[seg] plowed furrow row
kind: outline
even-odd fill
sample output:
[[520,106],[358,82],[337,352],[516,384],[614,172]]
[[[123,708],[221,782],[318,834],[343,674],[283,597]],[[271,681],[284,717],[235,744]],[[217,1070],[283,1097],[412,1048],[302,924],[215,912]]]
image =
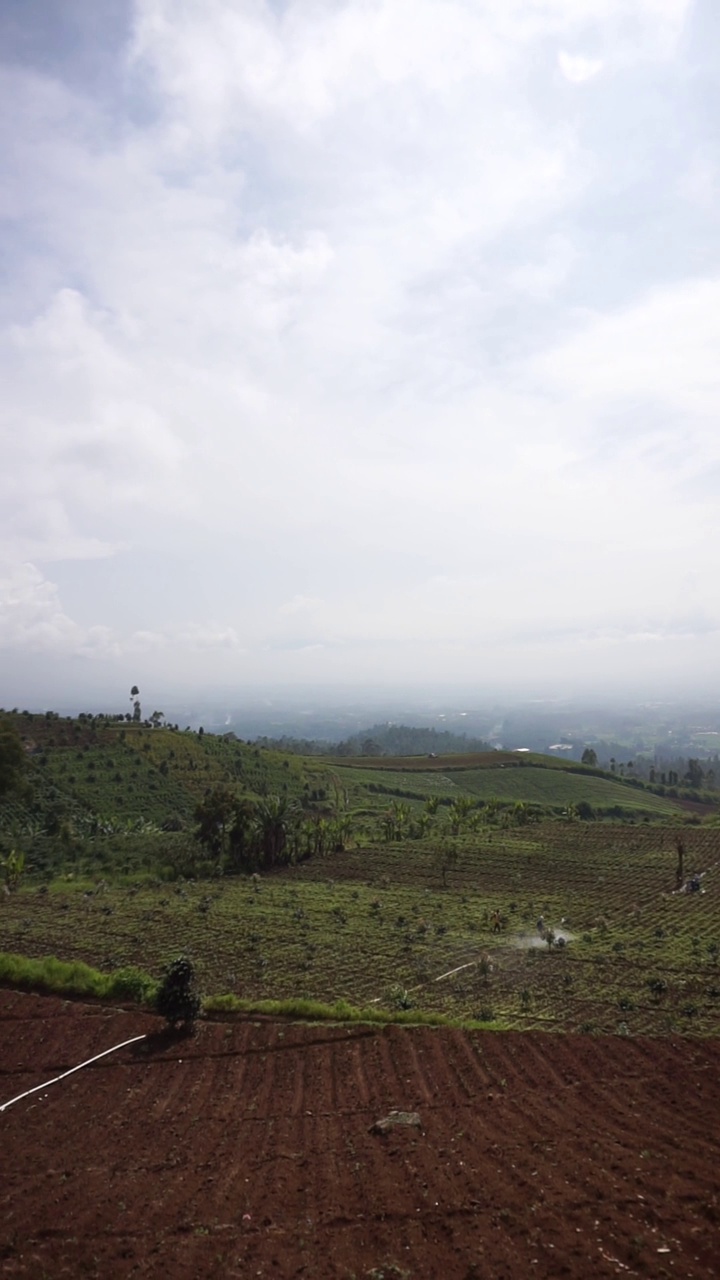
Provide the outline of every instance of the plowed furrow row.
[[333,1066],[338,1109],[344,1111],[366,1110],[369,1105],[370,1095],[365,1067],[367,1051],[367,1036],[363,1035],[348,1042],[336,1053]]
[[412,1110],[416,1108],[422,1108],[433,1101],[435,1097],[435,1091],[426,1069],[426,1060],[424,1050],[418,1051],[412,1039],[397,1033],[397,1028],[389,1028],[386,1033],[388,1045],[397,1077],[402,1082],[406,1099],[401,1105],[401,1109]]
[[534,1037],[527,1044],[521,1036],[516,1034],[513,1038],[508,1066],[504,1075],[508,1089],[528,1090],[539,1090],[550,1094],[563,1090],[565,1082],[563,1074],[553,1059],[557,1049],[556,1037],[550,1035]]
[[162,1123],[166,1115],[175,1115],[182,1102],[187,1080],[187,1071],[182,1071],[182,1064],[175,1060],[163,1059],[153,1063],[149,1086],[151,1090],[154,1084],[154,1094],[148,1110],[148,1122],[155,1124]]
[[458,1074],[453,1065],[453,1044],[450,1032],[443,1031],[440,1036],[428,1040],[425,1045],[418,1045],[412,1037],[410,1041],[413,1051],[413,1057],[433,1100],[452,1107],[466,1105],[468,1097]]
[[240,1183],[242,1193],[239,1198],[237,1221],[248,1223],[248,1230],[285,1228],[303,1221],[307,1216],[307,1188],[311,1158],[311,1150],[307,1117],[287,1117],[268,1126],[266,1132],[259,1131],[253,1149],[245,1152],[244,1165],[244,1182]]
[[[714,1119],[720,1105],[720,1051],[713,1043],[392,1029],[371,1031],[240,1023],[200,1027],[197,1037],[145,1057],[124,1051],[100,1070],[87,1069],[50,1091],[47,1099],[18,1106],[1,1116],[3,1158],[0,1183],[4,1275],[31,1277],[42,1275],[171,1275],[179,1280],[260,1275],[338,1277],[379,1274],[463,1280],[470,1276],[602,1277],[679,1275],[705,1280],[716,1274],[720,1133]],[[60,1033],[85,1050],[96,1042],[78,1012],[47,1023],[53,1060],[66,1056]],[[393,1107],[419,1112],[423,1128],[395,1127],[382,1136],[369,1127]],[[96,1021],[101,1049],[118,1029]]]
[[369,1059],[367,1066],[368,1087],[370,1092],[369,1106],[378,1111],[378,1117],[391,1108],[406,1109],[410,1106],[408,1095],[411,1082],[400,1074],[394,1059],[391,1042],[386,1032],[381,1032],[370,1042]]
[[[247,1054],[244,1067],[245,1075],[242,1095],[238,1099],[238,1106],[241,1113],[250,1117],[257,1116],[263,1117],[272,1114],[275,1108],[273,1100],[279,1101],[280,1096],[275,1089],[276,1067],[276,1055],[268,1052],[267,1033],[265,1028],[260,1028],[262,1039],[258,1048]],[[283,1098],[283,1103],[287,1107],[287,1099]]]
[[225,1130],[206,1165],[206,1183],[205,1194],[198,1197],[196,1216],[201,1210],[209,1222],[220,1222],[228,1224],[240,1224],[244,1213],[248,1212],[255,1185],[255,1170],[261,1167],[274,1140],[273,1123],[268,1120],[250,1127],[239,1119],[227,1122]]
[[465,1094],[468,1099],[474,1099],[480,1094],[487,1091],[491,1082],[491,1076],[486,1065],[482,1044],[479,1037],[470,1038],[464,1031],[451,1031],[448,1036],[448,1059],[459,1081],[459,1087]]

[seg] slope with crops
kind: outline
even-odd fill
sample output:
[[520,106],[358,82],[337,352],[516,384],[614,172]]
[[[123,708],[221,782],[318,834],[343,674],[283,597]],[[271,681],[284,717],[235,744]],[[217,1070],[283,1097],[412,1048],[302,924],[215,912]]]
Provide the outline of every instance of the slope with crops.
[[[24,777],[0,801],[0,862],[6,886],[0,920],[0,950],[16,955],[84,962],[109,972],[138,969],[154,981],[181,950],[192,954],[205,995],[227,1001],[326,1001],[519,1026],[645,1030],[716,1029],[720,1007],[720,921],[714,887],[720,853],[716,826],[684,823],[667,799],[590,769],[501,754],[443,759],[324,760],[289,757],[211,735],[47,717],[15,717],[26,752]],[[580,816],[619,809],[625,821],[580,821]]]

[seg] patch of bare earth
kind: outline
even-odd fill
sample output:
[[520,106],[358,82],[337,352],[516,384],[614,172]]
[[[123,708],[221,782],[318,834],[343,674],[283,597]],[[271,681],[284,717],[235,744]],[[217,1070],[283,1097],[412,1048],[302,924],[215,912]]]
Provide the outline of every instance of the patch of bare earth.
[[[204,1023],[190,1041],[126,1048],[0,1114],[0,1276],[80,1276],[247,1277],[508,1277],[715,1277],[720,1248],[720,1047],[715,1041],[572,1037],[436,1030],[309,1027],[274,1022]],[[0,991],[0,1103],[134,1034],[158,1029],[150,1016]],[[394,1109],[418,1114],[422,1126],[394,1124],[379,1134],[371,1126]]]

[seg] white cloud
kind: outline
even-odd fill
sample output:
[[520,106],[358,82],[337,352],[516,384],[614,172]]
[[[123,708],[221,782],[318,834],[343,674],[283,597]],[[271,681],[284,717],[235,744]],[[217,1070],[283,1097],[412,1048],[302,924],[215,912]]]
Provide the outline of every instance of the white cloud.
[[280,606],[278,610],[279,614],[287,616],[294,616],[300,614],[305,614],[314,612],[323,605],[323,601],[318,598],[297,594],[291,599]]
[[[682,557],[695,556],[712,582],[713,548],[693,524],[696,498],[678,496],[678,529],[659,519],[681,478],[691,480],[716,457],[718,258],[711,243],[701,266],[658,258],[633,272],[661,205],[675,252],[712,216],[708,145],[685,146],[686,100],[675,100],[686,0],[512,0],[479,6],[472,0],[376,0],[272,6],[259,0],[144,0],[137,4],[133,49],[109,109],[37,71],[7,70],[5,91],[15,107],[0,123],[6,166],[2,205],[13,247],[0,315],[5,467],[0,479],[0,554],[39,566],[7,637],[33,636],[61,652],[135,653],[191,671],[200,651],[211,648],[216,671],[262,670],[271,653],[322,654],[351,674],[418,642],[417,669],[432,662],[432,644],[473,669],[473,645],[559,629],[641,631],[648,620],[681,615]],[[135,566],[133,581],[97,609],[75,570],[68,618],[48,564],[119,556]],[[656,109],[660,83],[680,141],[672,151]],[[573,83],[599,78],[587,95],[562,86],[556,68]],[[622,558],[629,545],[640,555],[642,574]],[[652,566],[657,545],[664,549],[663,575]],[[651,213],[637,213],[638,183]]]
[[162,502],[161,482],[176,476],[184,448],[162,416],[147,399],[136,367],[123,351],[111,316],[92,310],[77,291],[65,289],[52,297],[45,311],[29,324],[10,326],[0,338],[0,368],[5,389],[3,433],[6,465],[0,482],[0,493],[6,510],[14,513],[4,529],[2,540],[37,558],[49,559],[109,555],[118,547],[117,539],[96,537],[97,524],[112,528],[113,511],[140,502]]
[[717,371],[717,353],[720,342],[720,278],[684,281],[675,286],[658,289],[636,303],[610,314],[585,317],[578,334],[539,359],[536,367],[558,387],[583,400],[619,401],[642,398],[694,417],[693,431],[702,435],[708,445],[719,439],[712,421],[720,410],[720,384]]
[[716,206],[719,186],[718,162],[715,150],[697,146],[688,158],[687,165],[678,177],[678,190],[682,198],[702,209],[707,210]]
[[280,119],[294,129],[305,130],[355,100],[367,101],[384,86],[398,88],[409,82],[431,93],[442,93],[469,75],[492,75],[507,56],[488,19],[451,0],[399,0],[335,5],[307,10],[295,3],[280,17],[262,3],[239,6],[223,3],[202,4],[195,0],[153,0],[138,9],[134,55],[149,65],[165,93],[188,112],[201,112],[202,126],[213,131],[244,128],[254,116]]
[[[480,8],[469,0],[371,0],[311,7],[290,3],[281,14],[262,3],[235,5],[223,0],[144,0],[137,10],[134,52],[187,120],[192,115],[195,135],[204,139],[229,129],[236,131],[259,119],[280,120],[303,133],[356,102],[369,103],[371,121],[379,94],[411,88],[434,97],[438,107],[467,78],[491,83],[517,69],[525,49],[535,41],[597,27],[634,59],[668,55],[677,45],[689,8],[689,0],[569,0],[507,0]],[[570,56],[570,64],[576,73],[587,59]]]
[[173,640],[182,647],[186,645],[195,650],[203,650],[220,648],[227,649],[237,649],[239,645],[239,639],[235,630],[230,627],[225,627],[215,624],[194,624],[181,631]]
[[567,80],[574,84],[582,84],[596,77],[603,67],[603,59],[590,58],[577,54],[569,54],[561,50],[558,54],[558,63],[561,71]]
[[540,252],[535,260],[526,262],[513,268],[508,275],[508,283],[519,292],[537,299],[551,299],[567,279],[578,256],[577,251],[568,237],[555,233],[549,237],[547,243],[540,247]]
[[5,566],[0,570],[0,649],[9,650],[18,649],[57,655],[66,654],[114,656],[117,650],[108,627],[98,626],[82,629],[63,610],[56,585],[45,579],[36,566],[26,563],[21,565]]
[[199,652],[214,649],[239,649],[238,635],[233,628],[212,623],[201,624],[191,623],[175,629],[138,630],[122,636],[104,625],[81,626],[67,614],[62,604],[57,585],[45,577],[34,564],[0,566],[0,649],[6,656],[14,651],[43,653],[50,657],[81,657],[102,660],[180,650]]

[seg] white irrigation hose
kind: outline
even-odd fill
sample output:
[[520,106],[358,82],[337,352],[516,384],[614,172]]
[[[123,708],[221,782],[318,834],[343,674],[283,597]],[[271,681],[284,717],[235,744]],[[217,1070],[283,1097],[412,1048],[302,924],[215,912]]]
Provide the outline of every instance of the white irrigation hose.
[[437,982],[454,975],[469,967],[476,965],[478,961],[471,961],[440,975],[432,981]]
[[[479,961],[471,961],[457,967],[430,980],[430,981],[437,982],[454,975],[468,968],[476,965]],[[428,983],[421,983],[408,990],[411,993],[419,990]],[[375,997],[368,1002],[371,1004],[379,1003],[383,997]]]
[[85,1061],[56,1077],[48,1081],[22,1093],[11,1099],[0,1106],[0,1112],[4,1112],[9,1107],[19,1101],[64,1079],[75,1072],[126,1046],[146,1038],[145,1035],[140,1035],[119,1044]]

